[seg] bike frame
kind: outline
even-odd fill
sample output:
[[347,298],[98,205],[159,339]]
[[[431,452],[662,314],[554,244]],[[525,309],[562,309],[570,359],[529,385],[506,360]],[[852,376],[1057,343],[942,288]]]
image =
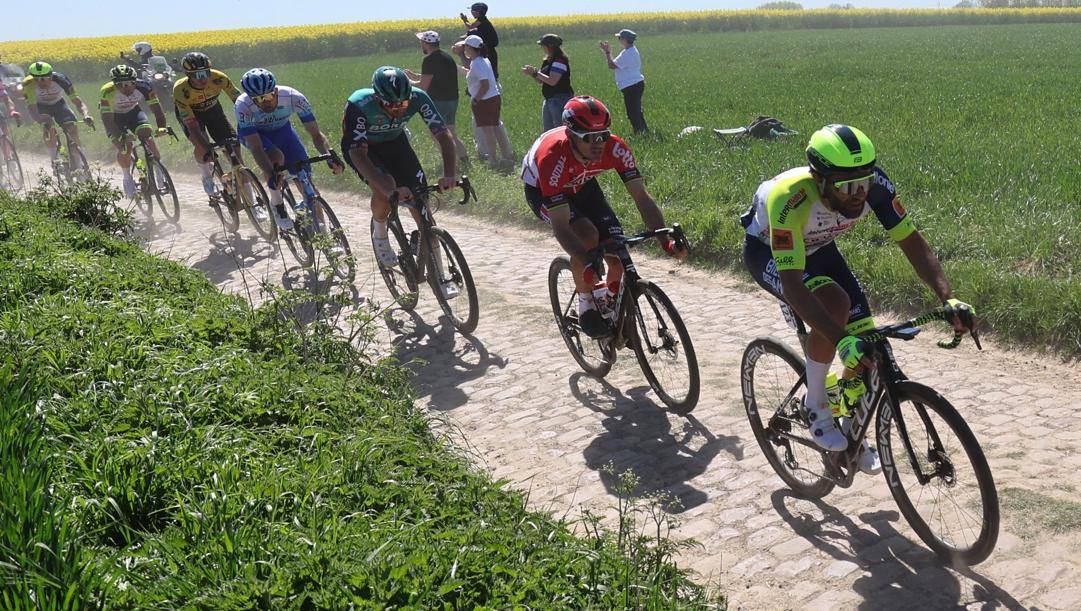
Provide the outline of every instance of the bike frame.
[[[429,253],[431,249],[431,229],[437,225],[428,205],[428,194],[435,188],[423,185],[415,190],[413,199],[401,201],[395,196],[390,203],[390,214],[388,218],[388,223],[394,223],[404,232],[400,219],[398,210],[399,206],[404,206],[416,212],[416,216],[421,220],[418,224],[420,247],[414,258],[414,265],[417,275],[413,280],[418,282],[425,277],[425,273],[429,262]],[[476,202],[476,194],[466,176],[462,176],[456,183],[456,187],[462,187],[464,194],[463,199],[458,204],[463,205],[472,197]]]

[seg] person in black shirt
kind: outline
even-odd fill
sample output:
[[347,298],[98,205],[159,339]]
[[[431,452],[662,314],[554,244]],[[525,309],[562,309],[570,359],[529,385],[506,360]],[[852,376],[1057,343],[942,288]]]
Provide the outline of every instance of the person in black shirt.
[[542,107],[542,125],[545,132],[561,125],[564,105],[574,96],[568,57],[561,50],[562,38],[555,34],[546,34],[536,42],[544,49],[546,55],[539,69],[531,65],[527,65],[522,68],[522,73],[541,83],[544,100]]
[[497,81],[499,76],[497,47],[499,43],[498,35],[494,27],[487,17],[488,7],[484,2],[476,2],[469,7],[474,20],[470,22],[463,13],[458,14],[467,29],[467,35],[477,35],[482,39],[487,50],[487,57],[492,66]]
[[415,34],[421,45],[421,49],[425,56],[422,62],[422,71],[419,75],[408,69],[404,70],[412,85],[421,89],[429,94],[451,135],[461,165],[467,162],[467,150],[456,134],[455,127],[459,97],[457,64],[452,56],[440,48],[440,37],[437,32],[429,30]]

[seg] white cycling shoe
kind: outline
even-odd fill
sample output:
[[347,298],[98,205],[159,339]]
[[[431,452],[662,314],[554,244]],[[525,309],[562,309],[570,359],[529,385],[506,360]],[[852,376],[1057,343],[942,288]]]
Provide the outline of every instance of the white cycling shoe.
[[875,474],[880,473],[882,468],[880,458],[876,449],[871,447],[868,442],[864,440],[857,459],[857,465],[860,471],[867,474]]
[[398,258],[390,243],[389,237],[379,238],[372,235],[372,241],[373,247],[377,261],[381,266],[389,268],[398,265]]
[[440,283],[440,290],[442,295],[445,300],[450,300],[456,298],[460,293],[458,286],[453,280],[447,280]]
[[137,185],[134,179],[131,175],[125,174],[123,178],[123,189],[126,197],[130,198],[134,198],[138,191]]
[[824,450],[833,451],[842,451],[847,448],[848,440],[836,424],[828,404],[823,404],[816,406],[807,405],[805,401],[810,432],[815,443]]
[[266,221],[268,218],[268,214],[266,208],[261,204],[256,204],[252,209],[254,218],[260,222]]
[[288,231],[294,228],[294,221],[277,209],[276,210],[274,215],[276,224],[280,230]]

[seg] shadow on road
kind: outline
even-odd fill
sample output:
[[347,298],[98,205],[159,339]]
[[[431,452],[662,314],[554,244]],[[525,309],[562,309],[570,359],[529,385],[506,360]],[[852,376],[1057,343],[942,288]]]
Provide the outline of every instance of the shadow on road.
[[230,235],[224,232],[216,232],[207,238],[211,247],[203,258],[191,263],[191,267],[202,271],[212,283],[219,285],[229,281],[236,271],[249,272],[260,262],[273,258],[276,249],[258,236],[246,236],[239,234]]
[[[743,458],[742,440],[735,436],[716,436],[692,415],[686,416],[678,430],[673,429],[667,412],[653,398],[649,386],[635,387],[625,394],[604,380],[578,372],[569,378],[571,392],[578,401],[592,410],[606,416],[601,422],[605,429],[583,452],[587,466],[599,472],[603,483],[610,494],[617,494],[619,473],[631,468],[640,480],[640,486],[632,493],[639,496],[664,491],[679,500],[679,504],[670,504],[665,508],[672,513],[679,513],[708,501],[708,495],[689,484],[690,480],[704,472],[721,450],[729,452],[737,461]],[[606,467],[610,462],[615,469],[613,474]]]
[[[956,608],[1003,609],[1025,609],[1019,602],[989,579],[966,567],[952,569],[944,564],[936,554],[897,531],[896,524],[901,518],[897,511],[870,511],[858,514],[855,519],[818,499],[802,499],[787,489],[772,492],[771,499],[775,510],[795,532],[837,560],[852,563],[850,570],[861,570],[864,574],[854,581],[852,587],[863,599],[859,605],[859,609],[952,609]],[[958,575],[972,583],[972,600],[961,600],[969,597],[967,584],[964,589]],[[836,570],[845,570],[844,564]]]

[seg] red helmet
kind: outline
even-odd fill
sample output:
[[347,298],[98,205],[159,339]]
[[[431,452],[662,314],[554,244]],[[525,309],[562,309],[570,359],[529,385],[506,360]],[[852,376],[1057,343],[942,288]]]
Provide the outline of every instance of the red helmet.
[[605,105],[595,98],[588,96],[577,96],[569,100],[564,107],[562,118],[565,125],[573,131],[581,133],[595,132],[608,129],[611,124],[611,116]]

